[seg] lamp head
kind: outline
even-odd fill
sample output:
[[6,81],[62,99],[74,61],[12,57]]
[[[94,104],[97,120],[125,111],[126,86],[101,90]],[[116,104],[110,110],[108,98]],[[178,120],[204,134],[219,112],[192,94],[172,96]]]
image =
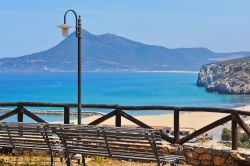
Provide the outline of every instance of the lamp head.
[[61,28],[62,32],[62,36],[64,37],[67,37],[68,35],[68,31],[70,27],[71,29],[71,26],[67,24],[63,24],[56,27]]

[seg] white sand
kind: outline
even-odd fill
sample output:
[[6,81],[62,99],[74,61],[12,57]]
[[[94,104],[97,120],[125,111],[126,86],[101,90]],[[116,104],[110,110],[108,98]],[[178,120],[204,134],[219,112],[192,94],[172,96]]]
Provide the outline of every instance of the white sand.
[[[180,127],[185,128],[189,128],[198,129],[219,119],[228,115],[229,114],[219,113],[199,112],[182,112],[180,115]],[[169,114],[151,115],[146,115],[134,116],[134,117],[150,126],[156,126],[173,127],[173,113]],[[82,121],[83,124],[87,124],[102,116],[93,116],[91,117],[83,118]],[[101,125],[114,125],[115,123],[115,118],[113,117],[103,122]],[[122,125],[135,125],[130,121],[124,118],[122,118]],[[242,107],[234,108],[238,110],[250,111],[250,105]],[[71,120],[71,123],[77,124],[77,120]]]
[[[185,128],[192,128],[197,129],[202,127],[212,122],[225,116],[227,115],[222,113],[217,113],[197,112],[191,112],[189,113],[181,113],[180,116],[180,127]],[[162,114],[158,115],[148,115],[134,116],[134,117],[150,126],[158,126],[173,127],[173,114]],[[93,116],[91,117],[83,118],[82,121],[83,124],[87,124],[102,116]],[[113,117],[103,122],[101,125],[114,125],[115,123],[115,118]],[[122,118],[122,125],[135,125],[130,121],[124,118]],[[77,124],[77,120],[72,120],[71,123]]]

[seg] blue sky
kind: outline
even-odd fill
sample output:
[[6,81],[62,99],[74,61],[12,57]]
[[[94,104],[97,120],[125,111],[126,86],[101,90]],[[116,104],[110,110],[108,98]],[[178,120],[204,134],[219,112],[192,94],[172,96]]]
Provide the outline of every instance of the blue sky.
[[[8,0],[0,2],[0,19],[1,23],[0,30],[0,57],[20,56],[40,51],[45,50],[55,45],[63,39],[59,31],[56,26],[62,23],[64,11],[70,8],[75,9],[84,19],[84,27],[90,32],[95,34],[112,33],[119,35],[138,41],[149,44],[161,45],[169,48],[186,47],[206,47],[217,52],[225,52],[246,50],[250,50],[250,0],[159,0],[41,0]],[[74,25],[73,19],[68,20]]]

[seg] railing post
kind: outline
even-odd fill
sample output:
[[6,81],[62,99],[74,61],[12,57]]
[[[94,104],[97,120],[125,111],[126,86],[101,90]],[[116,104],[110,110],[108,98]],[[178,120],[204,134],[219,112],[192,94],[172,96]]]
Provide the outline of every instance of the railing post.
[[179,127],[179,111],[175,110],[174,111],[174,141],[175,143],[178,142],[180,134]]
[[17,113],[17,121],[19,122],[23,122],[23,106],[18,106]]
[[120,109],[116,109],[116,115],[115,126],[117,127],[121,127],[121,110]]
[[70,115],[69,111],[70,111],[69,107],[66,107],[65,105],[64,110],[64,124],[69,124],[70,122]]
[[231,114],[232,118],[232,122],[231,126],[232,132],[232,150],[237,150],[238,146],[237,145],[238,140],[237,125],[236,117],[234,113]]

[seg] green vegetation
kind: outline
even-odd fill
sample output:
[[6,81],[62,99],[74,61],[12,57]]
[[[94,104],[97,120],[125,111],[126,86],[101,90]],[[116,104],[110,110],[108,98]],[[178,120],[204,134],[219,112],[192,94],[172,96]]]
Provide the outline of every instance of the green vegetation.
[[232,136],[231,137],[232,133],[231,135],[231,130],[227,128],[224,128],[221,135],[221,140],[226,141],[230,141]]
[[101,156],[96,156],[94,159],[95,162],[99,164],[101,164],[105,162],[105,157]]
[[4,160],[2,158],[0,161],[0,166],[4,166],[5,164]]
[[[238,146],[242,148],[245,148],[250,149],[250,137],[247,135],[249,134],[238,132]],[[224,128],[221,135],[221,140],[226,141],[231,141],[231,129]]]

